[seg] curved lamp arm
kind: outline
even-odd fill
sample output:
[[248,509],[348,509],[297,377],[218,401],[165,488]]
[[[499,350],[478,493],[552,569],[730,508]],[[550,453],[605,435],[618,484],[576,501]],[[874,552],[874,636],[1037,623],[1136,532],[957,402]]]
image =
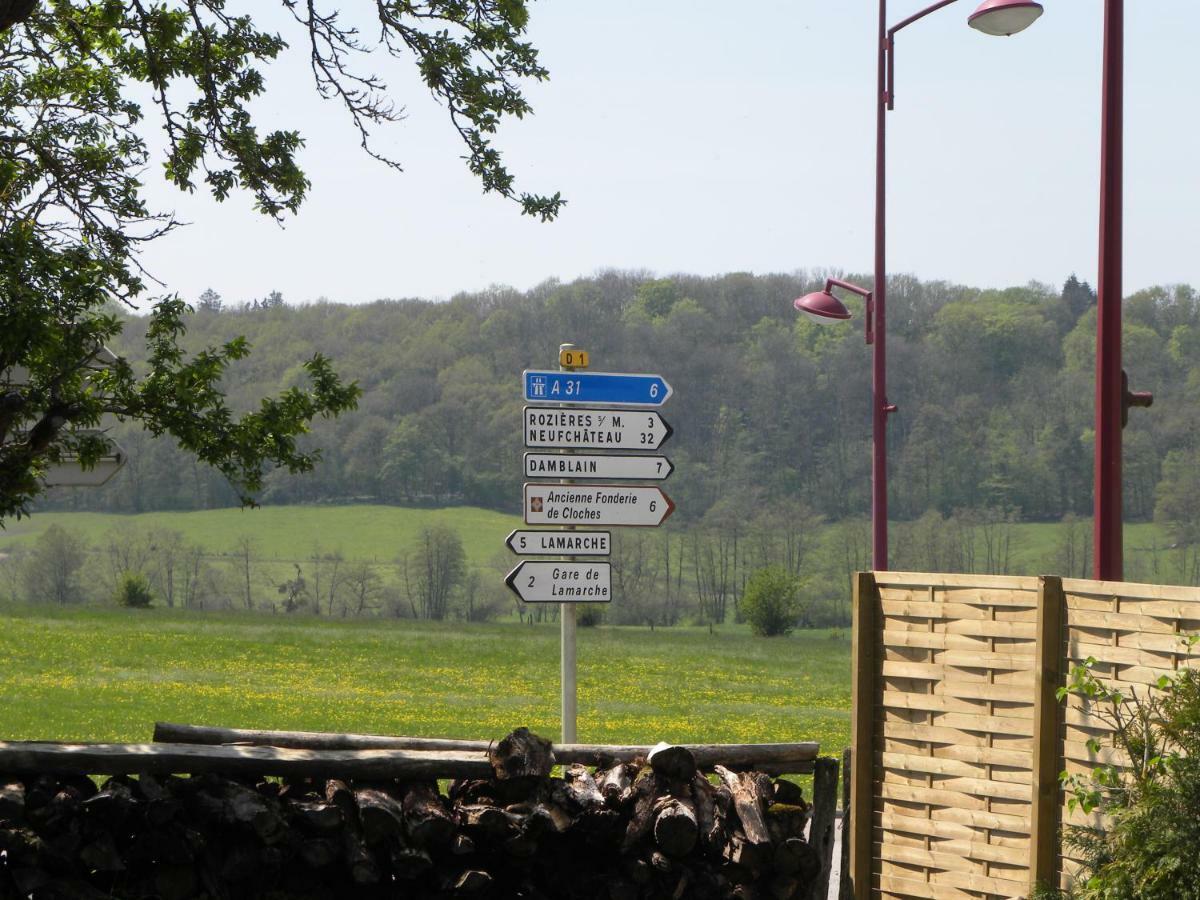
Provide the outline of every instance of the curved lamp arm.
[[885,97],[888,109],[893,111],[895,94],[894,84],[895,34],[901,30],[935,12],[958,1],[959,0],[942,0],[920,11],[891,27],[888,31],[884,50],[888,57],[887,74],[887,83]]
[[865,341],[869,345],[874,343],[874,307],[873,292],[849,282],[834,278],[828,278],[826,282],[825,293],[831,294],[834,287],[839,287],[864,298],[865,304],[864,322],[865,326]]

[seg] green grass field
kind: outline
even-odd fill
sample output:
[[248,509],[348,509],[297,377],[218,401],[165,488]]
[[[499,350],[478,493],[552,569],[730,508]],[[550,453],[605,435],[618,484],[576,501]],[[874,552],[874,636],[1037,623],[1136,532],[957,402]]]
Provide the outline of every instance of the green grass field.
[[133,515],[41,512],[21,520],[7,522],[0,534],[0,551],[30,542],[55,523],[82,533],[92,543],[101,543],[112,528],[121,525],[153,530],[166,529],[180,531],[188,540],[215,554],[232,551],[235,541],[244,534],[253,534],[261,556],[282,561],[308,559],[317,544],[326,552],[340,549],[347,558],[389,562],[413,543],[422,529],[434,524],[447,524],[458,530],[472,565],[481,565],[502,549],[505,536],[521,523],[517,517],[476,508],[416,509],[377,505],[295,506],[179,512],[158,512]]
[[[404,620],[334,621],[245,614],[180,614],[162,610],[134,611],[75,608],[59,612],[40,608],[0,609],[0,738],[21,739],[148,741],[156,719],[241,727],[352,731],[431,736],[493,738],[523,724],[553,739],[558,736],[559,642],[557,626],[437,624]],[[809,631],[771,640],[755,638],[738,626],[723,626],[710,636],[707,629],[581,629],[579,633],[579,737],[588,742],[720,741],[725,742],[816,741],[835,754],[848,743],[850,695],[849,643],[842,633]]]

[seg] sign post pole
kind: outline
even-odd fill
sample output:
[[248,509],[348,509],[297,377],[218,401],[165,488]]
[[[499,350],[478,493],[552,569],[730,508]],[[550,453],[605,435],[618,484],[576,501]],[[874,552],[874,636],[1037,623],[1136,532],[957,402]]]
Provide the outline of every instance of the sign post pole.
[[[560,603],[561,640],[561,742],[568,744],[577,742],[577,672],[576,649],[576,607],[574,603]],[[574,371],[576,367],[564,365],[563,362],[575,362],[575,345],[571,343],[562,343],[559,349],[560,371]],[[567,526],[566,531],[575,531],[575,526]],[[574,561],[574,557],[567,556],[567,561]]]

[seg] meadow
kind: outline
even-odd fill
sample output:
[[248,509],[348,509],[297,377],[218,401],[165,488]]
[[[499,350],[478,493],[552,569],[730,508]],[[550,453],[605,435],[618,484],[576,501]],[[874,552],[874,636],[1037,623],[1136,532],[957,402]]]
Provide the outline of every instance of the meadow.
[[[558,734],[559,636],[555,625],[429,623],[409,620],[337,621],[264,615],[80,608],[51,609],[42,606],[0,608],[0,736],[6,739],[148,741],[156,720],[243,727],[347,731],[491,739],[523,724],[553,739]],[[720,741],[724,742],[819,741],[827,752],[838,753],[849,741],[850,659],[848,635],[837,631],[803,631],[784,638],[757,639],[740,625],[715,628],[592,628],[579,631],[579,738],[588,742]]]

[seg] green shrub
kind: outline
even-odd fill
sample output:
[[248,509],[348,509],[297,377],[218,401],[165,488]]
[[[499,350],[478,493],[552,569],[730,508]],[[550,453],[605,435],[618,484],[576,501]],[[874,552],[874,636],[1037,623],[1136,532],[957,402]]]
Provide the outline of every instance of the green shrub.
[[116,601],[119,605],[129,608],[137,608],[142,609],[150,607],[153,600],[153,595],[148,580],[142,573],[130,572],[124,575],[118,585],[116,593]]
[[801,613],[798,580],[781,566],[771,566],[755,572],[749,580],[739,606],[739,614],[749,624],[756,635],[769,637],[788,634],[796,625]]
[[1133,686],[1104,684],[1092,674],[1090,663],[1076,670],[1060,696],[1072,693],[1089,698],[1114,730],[1113,742],[1124,758],[1121,766],[1099,766],[1090,778],[1062,775],[1072,806],[1105,814],[1105,828],[1067,827],[1064,842],[1086,861],[1075,897],[1090,900],[1200,900],[1197,860],[1200,856],[1200,671],[1187,668],[1174,678],[1162,677],[1153,692]]

